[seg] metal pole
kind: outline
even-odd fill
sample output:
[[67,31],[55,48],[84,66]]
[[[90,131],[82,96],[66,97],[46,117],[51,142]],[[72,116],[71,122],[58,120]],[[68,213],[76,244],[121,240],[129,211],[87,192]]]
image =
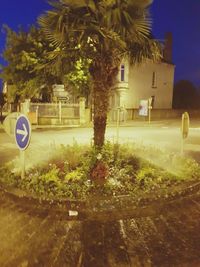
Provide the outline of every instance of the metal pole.
[[20,154],[21,168],[21,179],[24,179],[25,175],[25,151],[24,150],[20,150]]
[[183,155],[184,151],[184,138],[182,136],[181,141],[181,155]]
[[38,113],[39,106],[37,106],[36,109],[36,120],[37,126],[39,123],[39,111]]
[[148,115],[149,121],[150,124],[151,120],[151,115],[152,103],[152,99],[154,98],[150,97],[148,100],[148,106],[149,114],[148,112],[149,117]]
[[149,117],[148,115],[149,120],[148,120],[150,124],[151,120],[151,107],[149,106],[148,110],[149,108]]
[[119,128],[120,114],[120,108],[118,108],[117,111],[117,134],[116,141],[118,144],[119,140]]
[[60,100],[59,102],[59,122],[61,125],[62,121],[62,104]]

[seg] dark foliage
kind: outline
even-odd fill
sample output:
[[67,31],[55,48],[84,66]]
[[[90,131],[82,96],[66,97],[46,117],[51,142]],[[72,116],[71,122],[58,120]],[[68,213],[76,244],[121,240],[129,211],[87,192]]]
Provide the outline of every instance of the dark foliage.
[[173,98],[173,108],[177,109],[200,108],[200,96],[198,91],[192,82],[185,80],[181,80],[177,82],[174,87]]

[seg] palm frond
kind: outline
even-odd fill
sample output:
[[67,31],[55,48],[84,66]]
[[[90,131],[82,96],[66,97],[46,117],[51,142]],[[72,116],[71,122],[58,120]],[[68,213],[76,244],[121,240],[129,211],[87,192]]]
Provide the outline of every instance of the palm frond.
[[[39,23],[48,39],[57,47],[65,47],[66,53],[81,53],[93,59],[110,51],[110,55],[116,56],[117,60],[126,54],[130,56],[132,62],[141,62],[145,57],[155,59],[160,58],[160,51],[159,44],[155,41],[151,39],[151,32],[152,20],[148,12],[148,6],[153,2],[150,0],[60,0],[55,2],[51,2],[53,9],[48,11],[38,19]],[[76,51],[72,50],[80,44],[80,50]],[[58,55],[54,54],[53,60],[59,59]],[[92,40],[88,43],[88,39]],[[63,55],[59,52],[61,57]]]
[[151,39],[147,39],[145,38],[143,42],[144,43],[138,42],[134,42],[130,43],[129,47],[127,51],[128,56],[131,64],[135,64],[140,63],[146,59],[150,59],[154,61],[160,61],[162,57],[160,44],[156,41]]

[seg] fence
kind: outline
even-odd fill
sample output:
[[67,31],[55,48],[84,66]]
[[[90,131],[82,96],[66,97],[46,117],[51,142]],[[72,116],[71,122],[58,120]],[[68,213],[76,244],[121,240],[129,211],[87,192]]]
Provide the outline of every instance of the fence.
[[32,124],[43,124],[41,125],[48,124],[50,125],[55,124],[68,124],[79,125],[80,123],[80,104],[64,104],[60,102],[58,103],[29,103],[28,111],[28,115],[30,120]]
[[110,110],[108,116],[108,121],[109,121],[113,122],[118,120],[122,122],[128,121],[127,120],[127,110],[122,108],[114,108]]

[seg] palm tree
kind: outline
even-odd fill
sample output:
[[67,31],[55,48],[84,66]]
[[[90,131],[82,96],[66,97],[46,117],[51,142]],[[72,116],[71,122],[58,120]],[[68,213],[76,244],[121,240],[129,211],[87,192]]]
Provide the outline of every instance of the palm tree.
[[6,102],[5,97],[3,92],[0,92],[0,121],[2,124],[3,118],[3,106],[4,106]]
[[59,48],[51,58],[55,61],[64,54],[68,54],[70,58],[88,58],[90,61],[89,70],[93,84],[92,88],[92,92],[94,108],[94,115],[93,119],[94,127],[94,145],[101,148],[104,143],[104,139],[106,127],[107,116],[109,105],[109,94],[110,90],[114,84],[122,58],[128,58],[131,63],[138,63],[147,58],[154,60],[160,58],[160,48],[157,42],[151,38],[151,21],[148,8],[152,1],[150,0],[58,0],[51,3],[52,8],[39,18],[39,23],[47,36]]

